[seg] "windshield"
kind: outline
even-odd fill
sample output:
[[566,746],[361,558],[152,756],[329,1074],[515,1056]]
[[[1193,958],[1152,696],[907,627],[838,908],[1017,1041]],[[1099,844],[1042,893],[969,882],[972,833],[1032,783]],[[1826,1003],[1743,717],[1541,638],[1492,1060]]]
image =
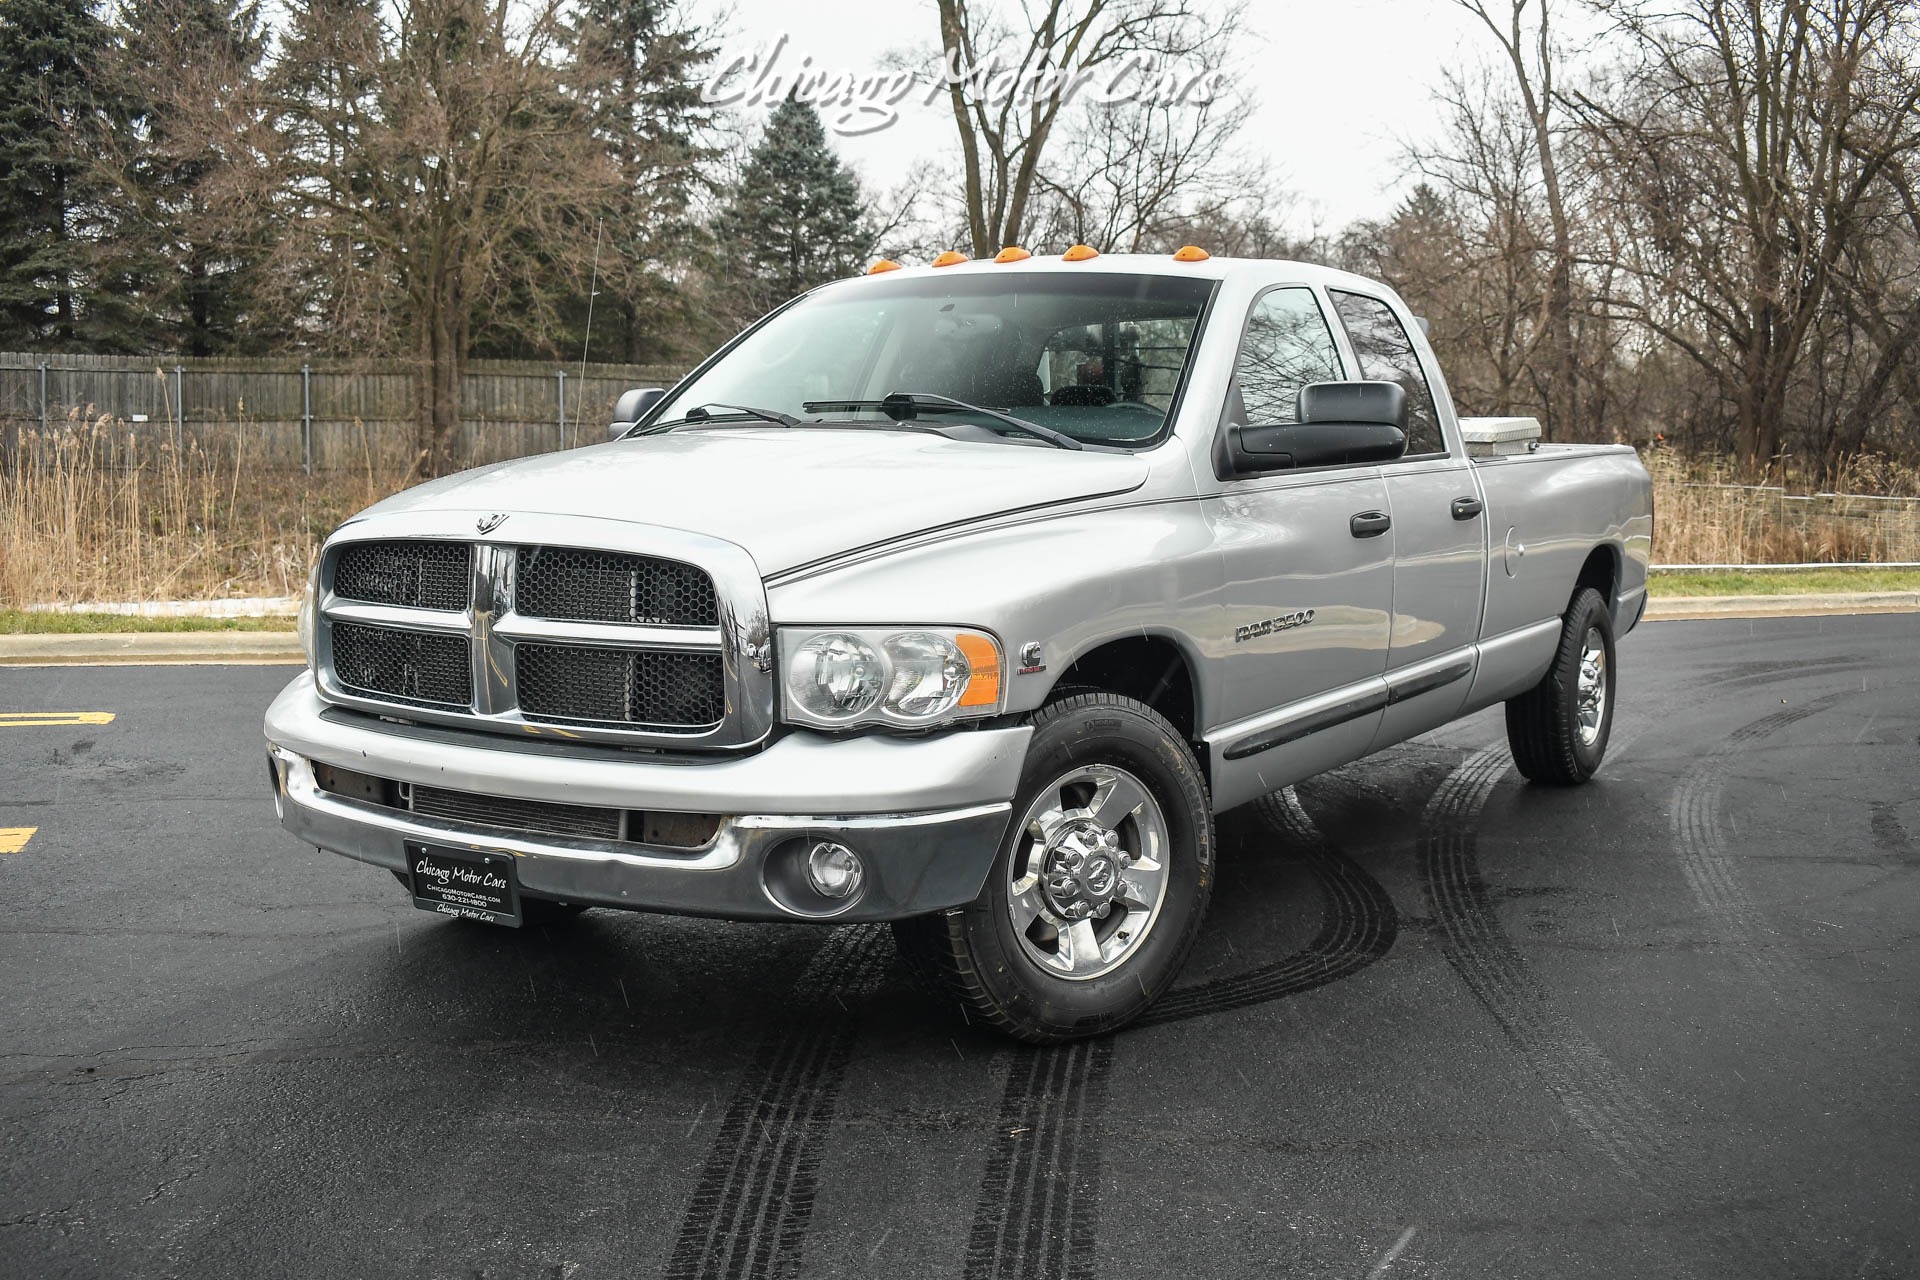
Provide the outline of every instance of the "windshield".
[[[1025,273],[1008,271],[865,281],[856,287],[824,289],[772,316],[662,405],[652,422],[681,420],[702,406],[748,406],[811,419],[891,421],[876,403],[890,394],[942,397],[1000,411],[1092,444],[1136,446],[1157,440],[1177,392],[1213,281],[1151,275]],[[1021,433],[1001,421],[948,408],[920,422],[937,428],[959,420],[1015,439]]]

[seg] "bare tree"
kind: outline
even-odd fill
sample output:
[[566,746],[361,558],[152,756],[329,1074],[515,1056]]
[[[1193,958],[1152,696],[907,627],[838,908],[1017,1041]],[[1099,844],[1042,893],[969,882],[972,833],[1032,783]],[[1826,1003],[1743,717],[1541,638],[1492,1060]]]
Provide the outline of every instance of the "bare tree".
[[[1537,170],[1550,232],[1548,269],[1542,275],[1540,335],[1550,352],[1551,372],[1545,398],[1545,425],[1548,438],[1574,430],[1577,412],[1578,384],[1573,317],[1574,295],[1572,222],[1556,150],[1556,51],[1553,40],[1552,0],[1452,0],[1455,4],[1475,16],[1494,38],[1512,70],[1512,82],[1531,140],[1531,159]],[[1533,7],[1537,16],[1529,20],[1528,8]]]
[[1222,221],[1230,209],[1270,186],[1262,171],[1235,156],[1232,145],[1251,112],[1245,100],[1221,100],[1202,104],[1132,103],[1086,104],[1075,114],[1072,145],[1036,176],[1038,189],[1029,218],[1028,238],[1038,243],[1085,243],[1113,251],[1138,252],[1163,246],[1173,226]]
[[[1732,446],[1743,467],[1757,471],[1781,456],[1789,405],[1808,372],[1809,347],[1878,224],[1901,207],[1887,196],[1920,146],[1920,80],[1900,58],[1911,54],[1920,17],[1902,0],[1683,0],[1657,5],[1619,4],[1614,11],[1639,60],[1611,92],[1583,94],[1578,99],[1607,189],[1605,212],[1627,225],[1616,238],[1622,284],[1609,302],[1683,353],[1715,384],[1735,419]],[[1886,342],[1911,341],[1913,334],[1895,325]]]
[[[1078,90],[1073,77],[1121,76],[1135,57],[1154,65],[1193,58],[1221,47],[1223,24],[1219,12],[1202,16],[1190,0],[1019,0],[1017,23],[1002,22],[994,12],[977,12],[967,0],[937,0],[942,46],[950,68],[961,72],[949,85],[948,96],[961,148],[967,227],[974,254],[985,255],[1018,241],[1027,229],[1055,127]],[[967,71],[993,67],[987,83],[998,83],[1005,91],[988,93],[981,81],[965,79]],[[994,62],[1007,47],[1016,51],[1012,60]]]
[[[221,192],[237,228],[271,218],[280,303],[315,347],[347,353],[410,352],[414,366],[415,475],[441,475],[456,466],[462,376],[476,330],[507,325],[532,335],[554,328],[556,300],[585,285],[596,216],[619,191],[620,173],[590,129],[577,85],[568,86],[562,59],[567,34],[562,0],[290,0],[281,37],[251,94],[209,103],[198,96],[191,75],[173,84],[171,105],[184,117],[200,111],[198,129],[232,150]],[[155,65],[168,66],[169,50],[159,49]]]

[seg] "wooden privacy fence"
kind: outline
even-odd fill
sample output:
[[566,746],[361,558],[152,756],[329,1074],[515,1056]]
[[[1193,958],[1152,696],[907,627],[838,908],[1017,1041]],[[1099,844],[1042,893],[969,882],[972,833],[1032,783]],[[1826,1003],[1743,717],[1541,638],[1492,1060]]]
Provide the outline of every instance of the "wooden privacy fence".
[[[23,432],[56,432],[81,419],[109,418],[130,424],[137,434],[206,446],[245,443],[247,453],[266,467],[315,471],[359,469],[374,461],[388,465],[412,456],[414,365],[397,362],[327,362],[280,358],[177,358],[0,353],[0,456],[15,457]],[[468,363],[462,386],[462,425],[455,455],[464,466],[602,440],[616,397],[633,386],[671,386],[686,370],[680,366],[587,364],[583,367],[535,362],[475,360]]]

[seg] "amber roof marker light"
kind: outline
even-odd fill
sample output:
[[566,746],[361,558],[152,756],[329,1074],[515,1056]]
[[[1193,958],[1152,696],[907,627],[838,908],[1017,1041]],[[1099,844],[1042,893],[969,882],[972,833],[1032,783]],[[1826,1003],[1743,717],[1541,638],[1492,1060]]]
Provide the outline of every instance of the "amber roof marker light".
[[1021,261],[1031,257],[1030,252],[1019,246],[1006,246],[992,260],[997,263],[1008,263]]
[[1178,262],[1198,262],[1208,260],[1211,256],[1207,251],[1193,245],[1185,245],[1178,250],[1171,256]]
[[1062,255],[1062,260],[1070,262],[1077,262],[1086,261],[1099,256],[1099,251],[1086,244],[1075,244]]
[[901,264],[885,258],[876,261],[864,274],[872,275],[901,269]]
[[968,261],[968,256],[957,251],[950,250],[942,253],[932,260],[931,267],[947,267]]

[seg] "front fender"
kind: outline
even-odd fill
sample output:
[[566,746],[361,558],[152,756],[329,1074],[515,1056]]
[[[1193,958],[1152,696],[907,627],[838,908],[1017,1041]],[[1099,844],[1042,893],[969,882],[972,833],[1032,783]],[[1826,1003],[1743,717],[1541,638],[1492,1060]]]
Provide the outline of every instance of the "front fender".
[[[1209,675],[1225,641],[1218,635],[1221,563],[1198,501],[1149,502],[983,529],[935,541],[906,545],[769,589],[770,609],[777,625],[951,625],[983,628],[999,638],[1009,660],[1006,710],[1021,713],[1043,705],[1059,676],[1075,659],[1116,638],[1163,635],[1183,651],[1196,677],[1195,695],[1203,721],[1212,691]],[[1041,670],[1022,673],[1020,657],[1028,643],[1041,646]]]

